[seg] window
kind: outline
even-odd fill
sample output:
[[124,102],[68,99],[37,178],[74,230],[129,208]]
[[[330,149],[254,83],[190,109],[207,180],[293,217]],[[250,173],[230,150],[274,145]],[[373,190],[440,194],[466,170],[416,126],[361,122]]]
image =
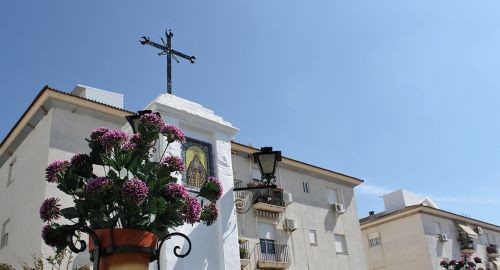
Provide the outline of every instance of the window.
[[260,249],[262,254],[275,254],[275,240],[265,239],[260,239]]
[[8,186],[15,180],[13,176],[13,172],[16,161],[16,159],[14,158],[9,165],[8,173],[7,186]]
[[310,242],[311,245],[316,245],[318,244],[317,239],[317,235],[316,230],[309,230],[309,234]]
[[8,219],[3,223],[2,227],[2,231],[0,242],[0,248],[8,244],[8,225],[10,221],[10,219]]
[[334,236],[336,249],[336,253],[347,254],[347,248],[345,235],[335,234]]
[[338,203],[337,189],[336,191],[336,189],[328,188],[326,189],[328,202],[329,204],[333,204]]
[[303,189],[304,193],[310,193],[309,183],[305,181],[303,183]]
[[368,234],[368,237],[369,247],[373,247],[376,246],[381,245],[381,240],[380,233],[378,232],[376,233]]

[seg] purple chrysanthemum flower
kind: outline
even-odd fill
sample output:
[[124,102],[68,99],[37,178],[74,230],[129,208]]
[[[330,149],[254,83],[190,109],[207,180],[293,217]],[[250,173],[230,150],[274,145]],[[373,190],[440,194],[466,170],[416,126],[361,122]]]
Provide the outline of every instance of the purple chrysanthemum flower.
[[184,186],[176,183],[167,183],[162,190],[162,194],[164,198],[168,201],[175,201],[179,199],[184,198],[188,196],[188,192]]
[[46,169],[46,179],[47,181],[52,183],[57,182],[57,176],[60,174],[64,173],[69,165],[68,161],[56,160],[50,164]]
[[128,180],[123,184],[122,188],[122,192],[124,196],[124,197],[138,205],[140,205],[147,197],[149,192],[149,188],[147,186],[142,180],[135,178]]
[[183,143],[185,140],[185,136],[183,132],[179,129],[176,127],[172,125],[163,125],[161,128],[160,132],[165,136],[167,137],[167,141],[170,143],[177,141],[181,143]]
[[109,129],[104,127],[100,127],[92,131],[90,137],[92,141],[99,141],[104,134],[109,131]]
[[131,151],[135,149],[136,148],[136,144],[133,143],[129,141],[127,142],[122,145],[122,149],[126,151]]
[[201,205],[200,203],[197,199],[190,196],[186,196],[185,198],[184,196],[184,203],[182,211],[183,218],[185,222],[192,224],[197,223],[200,219]]
[[136,144],[136,145],[141,143],[141,137],[140,133],[135,133],[137,134],[133,134],[129,141],[134,144]]
[[184,163],[183,163],[182,159],[176,156],[167,156],[169,157],[165,157],[161,162],[161,164],[167,166],[171,171],[176,172],[183,172],[185,169]]
[[50,198],[45,199],[41,206],[39,211],[40,217],[44,222],[49,222],[57,220],[61,215],[61,208],[60,210],[61,205],[59,203],[59,199],[57,198],[52,197]]
[[155,113],[146,113],[148,114],[144,114],[140,117],[140,121],[143,127],[147,130],[151,130],[155,129],[159,131],[162,127],[164,124],[164,123],[160,116]]
[[203,206],[200,216],[200,220],[208,226],[212,225],[216,220],[218,216],[218,210],[215,204],[211,203],[210,204]]
[[101,138],[100,137],[100,142],[102,146],[106,151],[110,150],[114,147],[120,146],[123,142],[127,141],[128,137],[124,131],[120,130],[110,130],[103,134]]
[[457,265],[457,261],[455,260],[451,260],[449,263],[449,265],[453,266]]
[[474,257],[474,262],[477,263],[482,263],[482,260],[478,257]]
[[55,247],[58,243],[58,239],[52,235],[52,234],[54,230],[49,224],[45,224],[42,228],[42,230],[41,235],[43,240],[48,246]]
[[105,177],[96,177],[98,178],[93,178],[89,180],[85,187],[85,192],[89,194],[102,194],[109,190],[112,186],[112,184],[111,180]]
[[91,159],[89,155],[84,153],[79,153],[72,157],[70,164],[73,168],[79,168],[84,166],[90,163],[91,161]]

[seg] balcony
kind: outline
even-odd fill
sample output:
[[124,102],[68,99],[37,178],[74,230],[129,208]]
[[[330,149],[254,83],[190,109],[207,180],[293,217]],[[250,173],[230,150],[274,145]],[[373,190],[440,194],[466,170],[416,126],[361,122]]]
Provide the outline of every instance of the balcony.
[[467,237],[461,237],[463,238],[459,238],[458,240],[460,244],[460,249],[462,253],[464,253],[471,254],[475,252],[475,248],[473,242],[473,240]]
[[274,189],[263,189],[259,190],[253,190],[254,203],[253,208],[256,210],[265,211],[275,213],[280,213],[284,212],[285,208],[285,203],[283,199],[283,191],[280,189],[272,190]]
[[288,245],[284,244],[266,243],[259,243],[257,246],[257,252],[258,256],[257,261],[257,267],[260,269],[286,269],[290,267],[291,263],[289,250]]
[[490,244],[490,245],[486,247],[487,254],[489,258],[495,258],[499,257],[498,250],[496,245]]
[[240,239],[239,242],[239,243],[240,263],[242,267],[245,267],[249,265],[250,263],[249,243],[248,240],[244,240]]

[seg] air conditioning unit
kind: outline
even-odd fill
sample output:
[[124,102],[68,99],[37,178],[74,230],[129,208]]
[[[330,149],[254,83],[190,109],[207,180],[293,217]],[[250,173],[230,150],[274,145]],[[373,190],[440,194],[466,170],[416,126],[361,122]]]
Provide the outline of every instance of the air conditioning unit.
[[283,199],[286,205],[291,204],[293,202],[292,198],[292,194],[288,192],[283,192]]
[[334,213],[341,214],[345,212],[345,209],[343,204],[338,203],[334,203],[333,205],[332,203],[332,210]]
[[293,232],[294,231],[297,229],[297,224],[296,220],[292,219],[285,219],[284,222],[284,230],[287,231]]
[[440,242],[447,242],[449,239],[447,235],[445,234],[438,234],[438,238]]
[[484,234],[483,233],[483,229],[481,227],[477,226],[476,228],[476,232],[480,235]]

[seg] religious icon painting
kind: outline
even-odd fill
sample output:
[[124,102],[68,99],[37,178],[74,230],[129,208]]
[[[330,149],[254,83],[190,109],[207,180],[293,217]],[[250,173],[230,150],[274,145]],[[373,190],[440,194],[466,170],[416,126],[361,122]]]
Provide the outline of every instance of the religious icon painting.
[[197,189],[201,188],[205,181],[208,176],[213,176],[212,151],[210,143],[205,142],[190,138],[186,137],[186,141],[182,147],[182,155],[183,159],[186,169],[183,175],[183,181],[186,186],[190,188]]

